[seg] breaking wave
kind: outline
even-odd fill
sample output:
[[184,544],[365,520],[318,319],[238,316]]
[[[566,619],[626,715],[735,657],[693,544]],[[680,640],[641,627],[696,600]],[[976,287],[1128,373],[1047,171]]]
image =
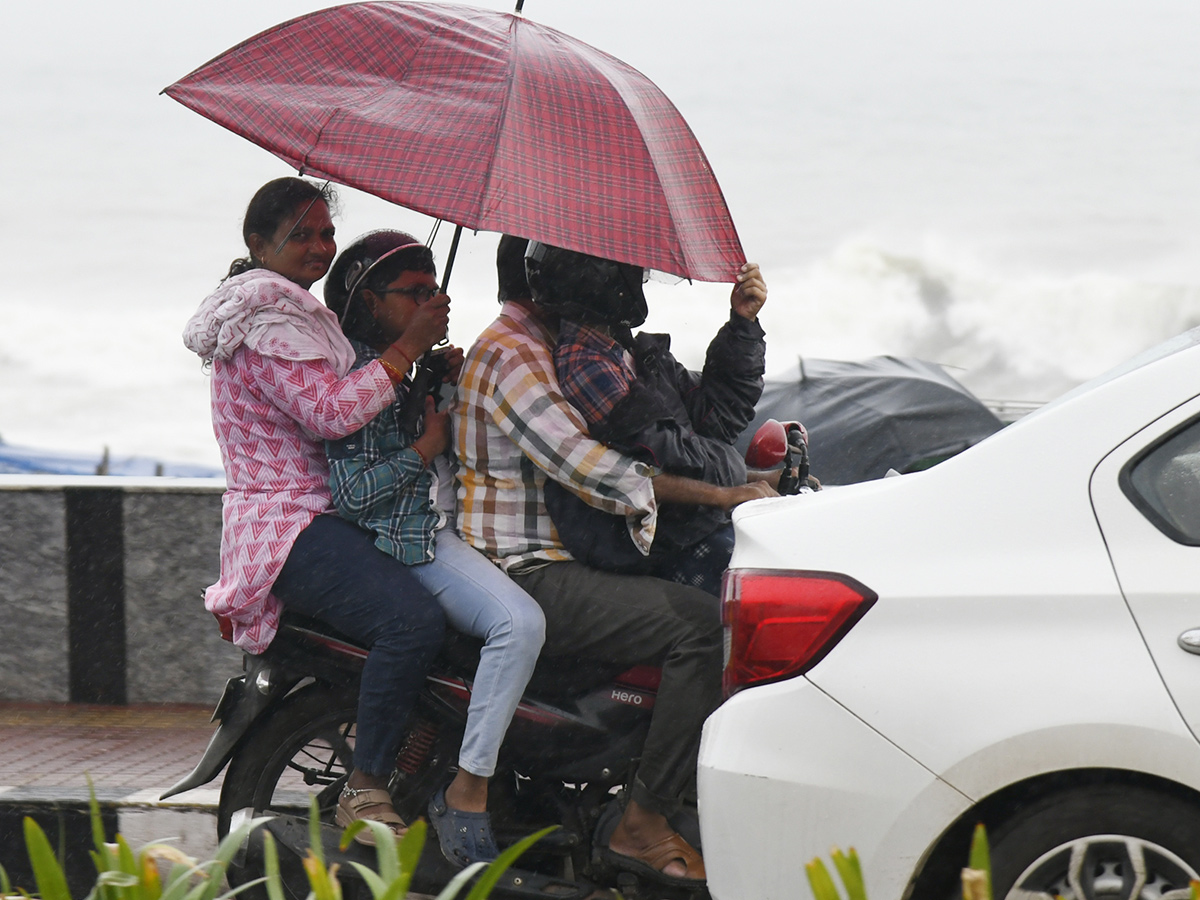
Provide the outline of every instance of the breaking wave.
[[[843,242],[830,255],[802,268],[767,273],[771,297],[762,317],[768,333],[768,376],[791,367],[797,355],[821,358],[856,359],[876,355],[912,356],[940,363],[977,395],[988,401],[1044,402],[1167,338],[1200,325],[1200,285],[1148,281],[1102,273],[1004,275],[972,259],[937,248],[915,253],[898,253],[865,238]],[[697,315],[692,291],[717,286],[697,286],[674,297],[657,290],[650,304],[656,313],[646,327],[673,332],[678,355],[690,365],[700,365],[707,341],[720,317],[693,328]],[[708,305],[718,309],[723,300],[716,296]]]

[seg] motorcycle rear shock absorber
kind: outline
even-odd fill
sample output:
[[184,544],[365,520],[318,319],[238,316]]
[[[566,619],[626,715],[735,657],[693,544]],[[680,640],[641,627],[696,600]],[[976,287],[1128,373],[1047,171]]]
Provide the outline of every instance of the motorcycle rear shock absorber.
[[399,771],[408,775],[415,775],[425,763],[437,739],[438,731],[435,725],[427,719],[422,717],[416,719],[405,740],[396,758],[396,767]]

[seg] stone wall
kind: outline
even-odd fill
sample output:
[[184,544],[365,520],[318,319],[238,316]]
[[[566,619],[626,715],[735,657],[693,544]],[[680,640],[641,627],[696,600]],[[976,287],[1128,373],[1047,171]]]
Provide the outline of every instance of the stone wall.
[[214,704],[226,679],[241,671],[240,652],[219,637],[214,618],[203,609],[200,591],[217,578],[223,482],[209,479],[24,476],[0,476],[0,700],[38,702],[169,703]]

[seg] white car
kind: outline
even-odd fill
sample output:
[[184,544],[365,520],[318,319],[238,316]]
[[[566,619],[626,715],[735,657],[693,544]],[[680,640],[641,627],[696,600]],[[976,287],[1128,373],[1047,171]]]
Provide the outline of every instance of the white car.
[[[806,495],[759,501],[735,511],[737,542],[725,590],[727,700],[705,724],[699,770],[701,827],[710,891],[715,900],[793,900],[810,896],[803,866],[835,846],[858,849],[871,900],[945,900],[961,896],[959,877],[977,821],[990,829],[996,897],[1141,900],[1188,897],[1188,880],[1200,876],[1200,424],[1200,333],[1197,328],[1074,391],[931,470]],[[820,447],[813,447],[814,474],[820,475]]]

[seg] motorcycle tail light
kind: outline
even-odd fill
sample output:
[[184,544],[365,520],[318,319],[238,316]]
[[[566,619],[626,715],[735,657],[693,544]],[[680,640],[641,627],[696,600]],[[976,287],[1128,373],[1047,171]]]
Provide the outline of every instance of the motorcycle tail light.
[[741,569],[727,572],[723,586],[722,607],[725,646],[724,693],[726,698],[743,688],[804,674],[823,658],[876,601],[878,595],[854,580],[839,574],[824,572]]

